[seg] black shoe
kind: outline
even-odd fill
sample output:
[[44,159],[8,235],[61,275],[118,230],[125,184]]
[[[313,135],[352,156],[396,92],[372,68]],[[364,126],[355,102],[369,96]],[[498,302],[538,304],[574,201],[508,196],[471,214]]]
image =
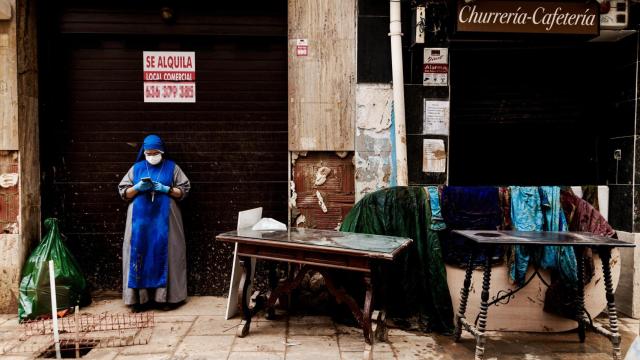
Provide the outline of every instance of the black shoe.
[[161,304],[161,309],[164,311],[169,311],[174,310],[182,306],[185,302],[183,301],[176,303],[167,303]]
[[137,313],[144,312],[148,310],[149,310],[149,304],[147,303],[143,304],[135,304],[131,305],[131,312],[133,313]]

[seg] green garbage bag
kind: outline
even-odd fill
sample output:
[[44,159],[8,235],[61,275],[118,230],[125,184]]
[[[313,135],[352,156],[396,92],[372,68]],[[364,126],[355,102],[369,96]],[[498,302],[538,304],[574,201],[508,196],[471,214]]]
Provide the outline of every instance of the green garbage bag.
[[57,311],[67,309],[77,305],[84,306],[90,303],[85,279],[76,260],[64,244],[60,233],[57,219],[49,218],[43,223],[47,232],[45,236],[29,257],[22,271],[22,277],[19,288],[19,306],[18,313],[20,321],[28,319],[35,319],[42,315],[51,315],[51,300],[49,266],[49,260],[53,260],[55,272]]

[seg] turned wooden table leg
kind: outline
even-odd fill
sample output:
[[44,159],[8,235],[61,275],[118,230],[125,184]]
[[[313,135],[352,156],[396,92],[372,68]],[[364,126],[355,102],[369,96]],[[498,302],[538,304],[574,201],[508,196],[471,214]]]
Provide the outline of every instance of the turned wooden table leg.
[[607,309],[609,320],[609,326],[611,334],[610,336],[610,340],[613,346],[613,360],[622,360],[621,349],[620,345],[621,341],[621,337],[619,333],[617,313],[616,307],[610,266],[611,250],[609,247],[603,247],[598,250],[602,261],[603,270],[607,303]]
[[462,319],[465,318],[466,309],[468,300],[473,272],[473,263],[474,253],[473,251],[469,254],[469,258],[467,266],[463,288],[461,290],[461,299],[458,312],[455,318],[455,322],[454,341],[457,342],[460,340],[462,332]]
[[483,284],[481,295],[481,304],[477,329],[475,356],[475,360],[482,360],[484,357],[486,338],[485,334],[488,310],[488,306],[491,272],[491,257],[493,253],[493,249],[490,247],[486,249],[485,256],[486,258],[484,267]]
[[251,257],[241,257],[240,262],[243,268],[243,273],[241,278],[240,287],[239,299],[243,314],[243,319],[238,329],[237,334],[238,337],[244,337],[248,334],[253,313],[249,305],[250,298],[249,289],[252,281],[251,276]]
[[574,246],[577,263],[577,297],[576,301],[577,311],[576,313],[578,325],[578,334],[580,342],[583,343],[585,342],[586,334],[585,314],[584,313],[585,308],[584,299],[584,278],[585,274],[584,261],[584,248],[581,246]]

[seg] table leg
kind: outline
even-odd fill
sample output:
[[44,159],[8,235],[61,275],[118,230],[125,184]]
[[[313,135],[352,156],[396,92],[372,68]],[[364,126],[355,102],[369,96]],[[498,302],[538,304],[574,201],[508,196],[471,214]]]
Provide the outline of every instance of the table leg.
[[[278,286],[279,280],[277,274],[277,264],[270,264],[269,273],[269,281],[270,293],[269,300],[271,300],[272,295],[276,290]],[[273,302],[269,301],[266,308],[266,312],[265,317],[269,320],[273,320],[275,317],[275,306],[276,298]]]
[[476,343],[475,356],[475,360],[482,360],[484,357],[486,338],[485,332],[488,312],[488,305],[490,285],[491,269],[491,257],[493,254],[493,248],[487,248],[485,255],[486,259],[485,262],[483,280],[483,285],[481,295],[481,304],[477,329]]
[[241,257],[240,262],[243,268],[243,273],[241,278],[240,287],[239,299],[241,303],[241,307],[243,312],[243,319],[238,329],[237,336],[242,338],[248,334],[253,313],[253,312],[249,305],[250,298],[249,289],[252,280],[251,277],[251,257]]
[[274,308],[276,301],[283,298],[285,294],[289,294],[300,285],[305,276],[311,269],[310,267],[305,265],[298,272],[295,277],[291,278],[291,273],[287,279],[272,290],[266,304],[267,312],[268,317],[270,312]]
[[[381,264],[376,264],[372,268],[372,280],[378,280],[374,283],[372,283],[372,288],[375,289],[375,306],[371,317],[375,319],[374,338],[375,342],[388,342],[388,331],[386,321],[386,307],[389,302],[387,297],[389,297],[387,283],[378,271],[378,277],[373,275],[375,270],[382,272],[384,268]],[[379,311],[375,311],[376,308]]]
[[363,330],[365,341],[369,344],[373,344],[374,341],[373,336],[372,324],[371,320],[372,314],[373,292],[372,291],[371,278],[369,274],[364,275],[365,292],[365,296],[363,312]]
[[465,318],[465,314],[466,310],[473,272],[473,263],[474,253],[475,252],[471,251],[469,258],[465,275],[464,285],[461,291],[461,299],[458,312],[455,318],[454,341],[457,342],[460,340],[462,332],[462,319]]
[[338,288],[333,281],[332,274],[331,272],[325,269],[319,269],[316,271],[320,272],[325,280],[325,283],[330,294],[334,296],[338,304],[344,303],[351,311],[355,319],[363,330],[364,337],[367,344],[373,344],[373,331],[371,322],[373,299],[373,294],[370,274],[364,275],[365,291],[365,296],[364,309],[360,308],[360,307],[353,297],[350,296],[343,287]]
[[609,320],[611,336],[610,337],[613,347],[613,360],[621,360],[622,358],[620,345],[621,341],[621,337],[619,333],[618,324],[617,313],[616,309],[610,265],[611,251],[610,247],[603,247],[598,250],[602,261],[603,270],[605,285],[607,304],[607,309]]
[[577,298],[576,302],[577,308],[576,314],[578,325],[578,334],[580,342],[584,344],[586,336],[585,328],[586,330],[584,307],[584,278],[585,274],[584,261],[584,247],[580,246],[576,246],[574,247],[577,263]]
[[386,311],[383,309],[379,311],[376,321],[377,325],[377,326],[374,332],[374,337],[376,341],[383,342],[387,342],[388,340],[388,331],[386,323]]

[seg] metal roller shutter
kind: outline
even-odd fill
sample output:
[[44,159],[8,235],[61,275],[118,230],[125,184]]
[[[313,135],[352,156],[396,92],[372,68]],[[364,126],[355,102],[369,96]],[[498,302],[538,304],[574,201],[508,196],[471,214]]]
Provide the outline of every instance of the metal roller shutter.
[[[43,105],[41,125],[44,216],[60,217],[69,243],[94,289],[121,290],[121,249],[127,205],[117,196],[117,184],[133,163],[142,139],[147,133],[156,133],[164,138],[170,155],[183,169],[192,182],[193,190],[189,199],[182,204],[187,243],[190,294],[223,294],[230,269],[231,248],[213,242],[217,233],[235,228],[237,211],[263,205],[266,215],[285,221],[287,205],[287,81],[286,2],[280,6],[257,6],[184,4],[175,9],[176,23],[166,24],[160,20],[160,7],[152,2],[112,2],[99,8],[80,5],[59,10],[57,21],[47,25],[53,31],[45,36],[40,56],[44,59],[41,76]],[[196,104],[143,103],[142,51],[196,51]]]

